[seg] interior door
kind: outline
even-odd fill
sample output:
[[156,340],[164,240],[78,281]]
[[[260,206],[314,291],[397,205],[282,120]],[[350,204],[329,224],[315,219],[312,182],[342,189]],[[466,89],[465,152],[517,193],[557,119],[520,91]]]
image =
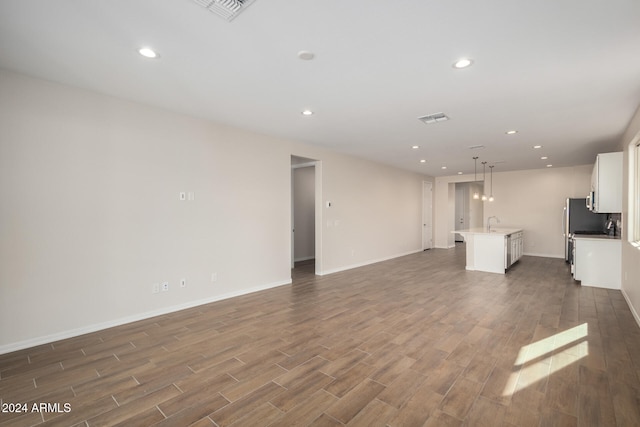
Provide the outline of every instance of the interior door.
[[425,250],[432,248],[432,183],[427,181],[423,181],[423,209],[422,218],[423,222],[422,241],[422,249]]
[[[469,189],[467,185],[459,183],[455,185],[455,220],[454,229],[459,230],[468,229],[468,217],[469,219],[467,199],[469,194]],[[461,234],[455,233],[455,242],[463,242],[464,240]]]

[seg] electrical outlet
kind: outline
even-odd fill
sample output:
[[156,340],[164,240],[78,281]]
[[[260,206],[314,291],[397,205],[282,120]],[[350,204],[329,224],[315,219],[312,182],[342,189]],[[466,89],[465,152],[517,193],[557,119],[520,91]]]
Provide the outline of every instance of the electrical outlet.
[[218,272],[215,272],[211,274],[211,282],[216,282],[218,278],[217,273]]
[[180,280],[180,287],[184,288],[185,286],[186,288],[186,282],[187,282],[186,278],[184,278]]
[[169,291],[169,282],[163,282],[161,286],[162,293],[163,292]]
[[152,293],[159,293],[160,291],[160,284],[158,283],[154,283],[152,286]]

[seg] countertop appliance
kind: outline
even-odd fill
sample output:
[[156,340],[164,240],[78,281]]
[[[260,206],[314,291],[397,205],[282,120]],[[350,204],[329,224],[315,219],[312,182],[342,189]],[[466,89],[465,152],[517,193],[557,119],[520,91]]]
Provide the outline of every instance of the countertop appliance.
[[615,236],[616,234],[616,224],[613,219],[613,218],[610,217],[606,222],[605,227],[606,234],[610,236]]
[[563,214],[563,232],[565,247],[565,261],[571,263],[572,259],[573,245],[572,238],[574,234],[591,235],[605,234],[605,226],[608,218],[608,214],[599,214],[591,212],[587,207],[587,201],[583,198],[567,198]]

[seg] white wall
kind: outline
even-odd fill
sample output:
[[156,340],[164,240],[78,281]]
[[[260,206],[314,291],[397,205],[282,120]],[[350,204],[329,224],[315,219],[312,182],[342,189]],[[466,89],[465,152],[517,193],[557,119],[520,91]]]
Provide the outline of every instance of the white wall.
[[640,248],[635,246],[630,243],[627,233],[629,229],[629,205],[630,201],[629,192],[629,180],[633,178],[629,166],[630,143],[635,142],[640,133],[640,110],[639,108],[632,120],[621,141],[620,149],[624,151],[623,172],[623,208],[622,217],[623,221],[622,246],[622,292],[626,299],[639,325],[640,325]]
[[[421,250],[421,176],[308,146],[235,129],[95,93],[0,71],[0,260],[0,353],[198,304],[290,282],[291,240],[291,153],[322,160],[321,187],[334,206],[321,212],[320,242],[325,260],[325,273]],[[152,283],[169,281],[171,290],[152,295]],[[195,200],[181,202],[177,196],[182,192],[193,192]],[[180,278],[188,278],[185,289],[178,286]],[[215,271],[217,282],[210,281]]]
[[[315,169],[322,171],[321,200],[316,199],[316,217],[321,230],[316,229],[316,238],[322,239],[316,246],[316,264],[320,258],[323,266],[316,272],[326,274],[419,251],[422,249],[422,180],[433,181],[432,177],[417,174],[301,144],[295,144],[292,153],[297,156],[320,160],[320,166]],[[331,202],[331,207],[327,207],[327,202]]]
[[294,206],[294,260],[299,261],[313,259],[315,256],[315,166],[308,166],[293,169],[293,188],[294,194],[293,198]]
[[[586,197],[590,189],[591,164],[577,167],[553,168],[507,172],[493,172],[493,186],[494,202],[484,202],[483,225],[489,216],[496,216],[501,220],[499,227],[522,227],[525,232],[525,254],[532,255],[554,257],[564,257],[564,250],[562,232],[562,213],[566,197]],[[452,246],[453,221],[450,217],[451,205],[454,201],[450,189],[457,182],[473,181],[473,175],[458,175],[436,178],[436,200],[435,237],[436,247],[446,248]]]
[[[0,346],[38,338],[82,332],[88,325],[99,327],[177,307],[290,282],[289,256],[290,186],[289,146],[282,142],[133,103],[3,72],[0,76],[0,222]],[[152,294],[152,283],[169,281],[171,291]],[[178,201],[181,191],[194,193],[193,201]],[[188,279],[185,289],[178,286],[181,277]],[[215,271],[218,281],[212,284],[211,276]]]

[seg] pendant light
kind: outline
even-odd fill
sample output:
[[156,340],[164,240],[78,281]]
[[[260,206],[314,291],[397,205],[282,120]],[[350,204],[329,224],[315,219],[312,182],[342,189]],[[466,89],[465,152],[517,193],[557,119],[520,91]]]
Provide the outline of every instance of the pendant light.
[[482,161],[483,167],[483,193],[481,197],[482,202],[487,200],[487,197],[485,193],[485,189],[486,173],[486,161],[484,161],[483,163]]
[[[478,157],[476,155],[474,158],[473,156],[474,162],[474,184],[476,184],[477,180],[477,161]],[[473,199],[477,199],[476,200],[480,198],[479,194],[476,189],[473,195]]]
[[489,165],[490,171],[490,191],[489,202],[493,202],[494,201],[494,197],[492,193],[492,170],[494,166],[495,165],[491,165],[490,167]]

